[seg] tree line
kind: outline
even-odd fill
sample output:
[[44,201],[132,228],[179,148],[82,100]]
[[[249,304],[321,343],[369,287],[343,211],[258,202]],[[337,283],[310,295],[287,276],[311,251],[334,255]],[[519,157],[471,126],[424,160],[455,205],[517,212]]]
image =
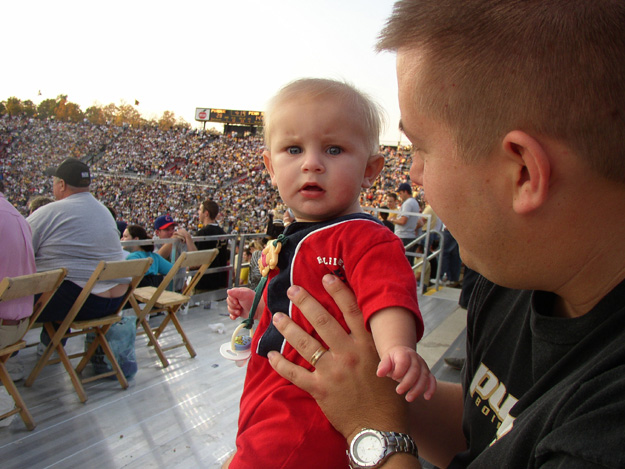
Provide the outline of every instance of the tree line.
[[152,127],[156,126],[162,130],[186,128],[190,129],[191,125],[181,118],[177,118],[173,112],[165,110],[159,119],[145,119],[135,107],[122,101],[120,105],[111,104],[105,105],[94,105],[83,111],[78,104],[69,101],[67,95],[60,95],[55,99],[45,99],[37,105],[31,100],[21,100],[14,96],[0,102],[0,116],[21,116],[42,119],[54,119],[59,121],[76,123],[86,121],[96,125],[127,125],[137,128],[148,126]]

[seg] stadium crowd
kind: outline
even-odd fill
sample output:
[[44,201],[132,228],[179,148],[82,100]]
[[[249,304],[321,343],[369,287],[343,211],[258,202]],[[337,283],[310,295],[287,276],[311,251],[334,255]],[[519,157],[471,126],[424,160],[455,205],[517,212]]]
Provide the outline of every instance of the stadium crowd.
[[[261,158],[263,147],[262,137],[255,136],[217,135],[195,129],[173,129],[164,131],[152,126],[134,128],[129,126],[95,125],[88,122],[74,123],[4,115],[0,119],[0,168],[8,199],[23,215],[28,215],[28,200],[37,195],[52,195],[51,179],[44,175],[44,169],[57,164],[68,156],[76,157],[89,164],[94,175],[93,193],[102,202],[114,210],[121,221],[144,226],[150,231],[156,218],[165,213],[171,214],[183,228],[194,230],[198,227],[198,209],[200,202],[210,197],[220,205],[222,217],[219,221],[227,233],[257,233],[265,231],[269,212],[283,208],[276,190],[272,187]],[[381,147],[386,159],[385,169],[375,185],[361,196],[363,206],[382,207],[385,193],[396,189],[400,183],[406,181],[409,163],[408,153],[389,147]]]

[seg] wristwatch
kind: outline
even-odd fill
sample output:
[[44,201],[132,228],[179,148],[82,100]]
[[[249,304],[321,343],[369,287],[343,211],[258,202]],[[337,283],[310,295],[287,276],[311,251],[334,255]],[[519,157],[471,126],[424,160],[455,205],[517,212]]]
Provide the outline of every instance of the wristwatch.
[[363,429],[352,440],[349,451],[350,467],[353,469],[372,469],[380,467],[391,455],[399,452],[411,454],[418,458],[418,452],[416,444],[410,435],[401,433],[380,431],[371,429]]

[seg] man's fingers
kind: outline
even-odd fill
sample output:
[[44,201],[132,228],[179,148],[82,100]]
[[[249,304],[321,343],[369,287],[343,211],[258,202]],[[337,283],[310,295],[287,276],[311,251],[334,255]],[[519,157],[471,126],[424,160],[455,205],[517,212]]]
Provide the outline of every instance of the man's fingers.
[[268,354],[269,363],[278,374],[303,390],[309,393],[314,397],[316,395],[315,380],[312,373],[304,368],[292,363],[276,351],[273,351]]
[[362,313],[358,306],[355,294],[346,285],[333,275],[328,274],[323,277],[323,284],[325,289],[332,297],[343,314],[345,320],[353,336],[358,339],[369,335],[365,326]]
[[290,318],[286,315],[282,313],[276,313],[273,317],[273,322],[278,330],[303,358],[310,362],[316,351],[319,350],[322,345],[315,339],[308,334]]
[[[348,345],[348,341],[349,337],[346,331],[341,327],[336,319],[313,297],[305,289],[295,286],[291,286],[287,292],[289,299],[297,306],[330,349],[340,349]],[[309,355],[304,355],[298,348],[295,343],[285,335],[287,341],[297,349],[303,357],[308,360],[318,347],[314,348]]]

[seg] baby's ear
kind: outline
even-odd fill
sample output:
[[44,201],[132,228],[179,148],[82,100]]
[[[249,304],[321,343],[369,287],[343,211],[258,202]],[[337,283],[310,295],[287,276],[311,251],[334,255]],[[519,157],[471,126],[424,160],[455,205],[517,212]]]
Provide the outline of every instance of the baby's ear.
[[274,186],[276,186],[274,172],[271,160],[271,154],[269,150],[264,150],[263,153],[263,158],[264,164],[266,168],[270,175],[272,184]]
[[381,154],[377,154],[371,156],[368,160],[363,179],[361,186],[363,188],[367,188],[371,187],[381,172],[384,167],[384,158]]

